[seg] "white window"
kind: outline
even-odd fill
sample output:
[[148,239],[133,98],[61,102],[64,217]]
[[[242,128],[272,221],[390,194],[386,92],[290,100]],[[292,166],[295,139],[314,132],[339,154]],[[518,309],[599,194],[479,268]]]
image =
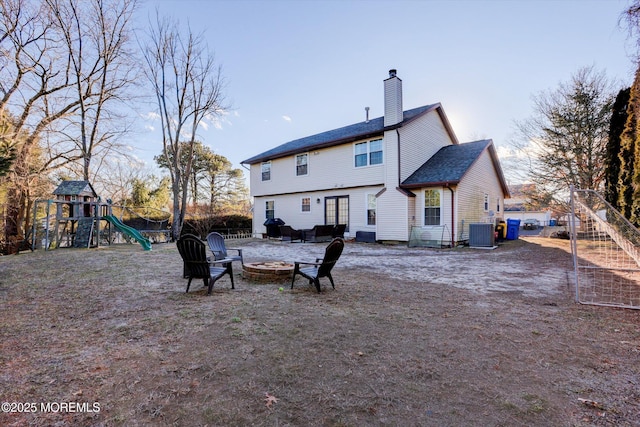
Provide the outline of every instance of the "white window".
[[309,197],[303,197],[301,200],[301,212],[310,212],[311,210],[311,198]]
[[273,200],[269,200],[265,202],[265,218],[267,219],[271,219],[275,218],[275,207],[274,202]]
[[308,174],[308,154],[306,153],[302,154],[296,155],[296,175],[299,176],[303,176]]
[[262,181],[269,181],[271,177],[270,175],[271,171],[271,163],[270,161],[268,162],[263,162],[261,165],[261,169]]
[[376,223],[376,208],[377,200],[375,194],[367,194],[367,225],[375,225]]
[[382,164],[383,160],[383,152],[382,139],[378,139],[369,142],[369,164],[372,165],[378,164]]
[[425,190],[424,197],[425,197],[424,218],[424,225],[441,225],[441,199],[439,190]]
[[383,139],[378,139],[370,141],[354,144],[354,163],[355,167],[361,167],[380,164],[383,164]]
[[489,211],[489,195],[485,193],[484,196],[484,203],[483,208],[485,212]]

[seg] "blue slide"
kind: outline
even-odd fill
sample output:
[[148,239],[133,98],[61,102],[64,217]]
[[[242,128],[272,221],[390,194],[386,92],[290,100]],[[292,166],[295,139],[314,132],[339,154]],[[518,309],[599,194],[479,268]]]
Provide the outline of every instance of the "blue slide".
[[141,233],[137,230],[124,224],[117,218],[112,215],[107,215],[103,217],[103,218],[112,224],[118,229],[125,234],[133,238],[146,250],[151,250],[151,243],[148,238],[143,237]]

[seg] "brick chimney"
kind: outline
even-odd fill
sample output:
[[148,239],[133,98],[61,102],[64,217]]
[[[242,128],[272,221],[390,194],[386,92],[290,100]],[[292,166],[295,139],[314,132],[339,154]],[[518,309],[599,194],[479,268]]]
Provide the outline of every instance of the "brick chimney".
[[402,92],[402,80],[397,77],[397,72],[394,68],[389,71],[389,78],[384,81],[384,127],[395,125],[403,121]]

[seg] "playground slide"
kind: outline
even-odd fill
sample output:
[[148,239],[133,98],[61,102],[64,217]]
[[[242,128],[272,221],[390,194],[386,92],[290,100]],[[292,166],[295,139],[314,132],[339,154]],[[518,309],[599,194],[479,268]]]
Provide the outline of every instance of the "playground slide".
[[112,215],[108,215],[103,217],[103,219],[107,220],[122,232],[133,238],[146,250],[151,250],[151,244],[148,238],[143,237],[141,233],[137,230],[124,224],[117,218]]

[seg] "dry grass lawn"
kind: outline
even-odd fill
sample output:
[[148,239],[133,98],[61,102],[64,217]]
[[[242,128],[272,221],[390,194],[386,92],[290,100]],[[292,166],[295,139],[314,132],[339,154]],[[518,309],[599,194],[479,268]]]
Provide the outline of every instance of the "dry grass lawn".
[[[255,284],[243,279],[236,267],[236,289],[231,291],[228,277],[217,282],[210,297],[197,281],[186,295],[181,262],[174,244],[158,244],[148,253],[136,245],[120,245],[96,249],[63,249],[0,257],[0,378],[1,426],[510,426],[640,426],[640,312],[574,304],[568,241],[532,238],[508,242],[493,251],[462,248],[442,250],[348,243],[334,272],[336,291],[324,280],[321,295],[299,277],[293,290],[280,283]],[[245,249],[245,261],[309,260],[322,255],[325,245],[248,240],[228,243]]]

